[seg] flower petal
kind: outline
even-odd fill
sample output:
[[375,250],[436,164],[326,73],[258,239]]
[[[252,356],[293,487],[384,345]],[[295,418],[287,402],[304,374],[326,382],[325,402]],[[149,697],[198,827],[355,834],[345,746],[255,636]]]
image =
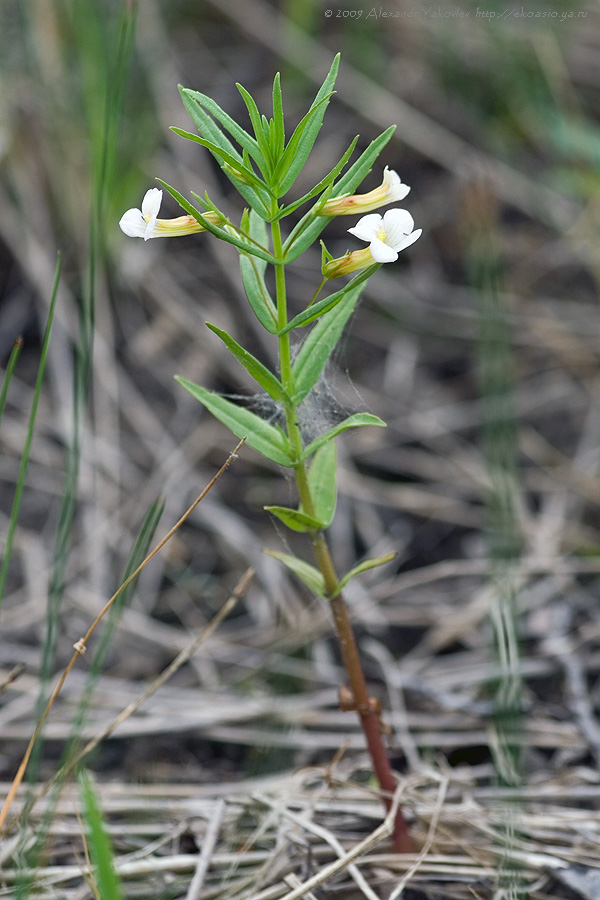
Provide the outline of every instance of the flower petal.
[[401,209],[391,209],[386,212],[383,217],[383,227],[386,236],[385,239],[386,243],[395,248],[403,242],[405,236],[412,233],[414,226],[414,219],[407,210]]
[[375,236],[372,240],[369,248],[374,260],[379,263],[385,263],[397,261],[398,255],[397,250]]
[[158,215],[162,201],[163,191],[156,188],[147,190],[142,202],[142,214],[147,223],[152,217],[156,218]]
[[129,209],[122,217],[119,223],[121,229],[127,236],[145,238],[147,227],[147,223],[139,209]]
[[362,217],[353,228],[348,229],[348,232],[362,240],[371,242],[375,238],[382,227],[383,219],[381,215],[377,213],[373,213]]
[[415,242],[420,237],[422,233],[422,229],[417,229],[419,230],[414,231],[409,235],[406,236],[401,245],[397,247],[398,252],[402,251]]
[[386,202],[395,202],[404,199],[410,191],[410,187],[402,183],[400,178],[395,170],[391,170],[386,166],[383,173],[383,183],[386,193]]

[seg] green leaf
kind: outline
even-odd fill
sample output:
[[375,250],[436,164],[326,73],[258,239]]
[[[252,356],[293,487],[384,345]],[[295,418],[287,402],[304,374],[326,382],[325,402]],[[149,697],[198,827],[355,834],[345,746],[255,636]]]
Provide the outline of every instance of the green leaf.
[[347,193],[352,194],[369,173],[380,154],[391,138],[397,126],[392,125],[370,143],[360,156],[340,179],[335,186],[332,196],[334,198]]
[[337,467],[335,442],[332,440],[321,447],[314,456],[308,474],[308,480],[316,515],[323,529],[329,527],[334,516],[337,497]]
[[208,110],[214,118],[224,126],[238,144],[249,153],[261,170],[265,168],[265,161],[256,141],[210,97],[199,92],[180,87],[180,92],[185,106],[200,134],[206,136],[225,150],[235,153],[234,148],[224,134],[205,113],[204,109]]
[[120,881],[114,868],[113,853],[109,839],[105,828],[96,794],[89,776],[82,771],[78,778],[85,811],[85,817],[89,830],[89,843],[90,853],[94,868],[99,896],[113,900],[123,900],[123,893]]
[[354,567],[340,580],[336,589],[332,594],[332,598],[339,595],[349,581],[356,576],[370,569],[386,564],[395,558],[396,553],[393,551],[385,555],[377,558],[373,558],[366,560]]
[[[276,308],[265,283],[264,278],[267,263],[263,259],[240,254],[240,268],[243,285],[250,305],[256,316],[266,330],[273,334],[277,333],[277,315]],[[249,217],[249,234],[251,238],[264,247],[268,246],[267,230],[264,222],[255,211],[251,210]],[[241,225],[244,227],[244,217]]]
[[333,294],[326,297],[310,306],[291,320],[284,329],[281,330],[280,334],[284,334],[289,331],[298,327],[307,325],[332,309],[340,303],[348,293],[364,283],[380,267],[379,263],[364,270],[356,276],[343,288]]
[[220,338],[237,360],[264,390],[278,403],[289,403],[289,398],[281,383],[271,371],[230,336],[227,332],[212,324],[207,322],[207,327]]
[[248,111],[257,142],[266,164],[266,168],[265,175],[271,172],[271,160],[270,149],[268,141],[268,132],[265,136],[263,122],[255,101],[251,94],[240,84],[236,82],[236,86],[244,101]]
[[[268,250],[269,246],[269,239],[265,222],[254,210],[250,210],[248,221],[248,231],[250,238],[260,245]],[[257,262],[258,269],[261,275],[264,275],[266,268],[266,261],[261,260]]]
[[317,136],[329,98],[327,97],[320,101],[319,105],[311,108],[297,126],[280,159],[273,176],[273,182],[278,196],[282,196],[290,189],[304,165],[311,151]]
[[[370,144],[350,168],[335,185],[331,195],[332,199],[345,194],[352,194],[371,170],[373,164],[393,134],[396,126],[390,126]],[[292,231],[284,243],[285,262],[291,262],[298,258],[317,238],[333,217],[316,216],[314,208],[309,210]]]
[[297,532],[308,533],[313,533],[321,530],[326,527],[323,523],[299,510],[277,506],[265,506],[264,509],[277,517],[289,528]]
[[344,431],[354,427],[365,426],[371,426],[386,427],[386,423],[378,417],[369,413],[356,413],[347,418],[330,430],[309,444],[304,450],[303,457],[308,458],[312,455],[321,447]]
[[242,280],[249,303],[257,318],[266,330],[273,334],[278,332],[276,310],[259,269],[260,262],[257,258],[248,256],[240,253],[240,268]]
[[[222,227],[219,227],[210,222],[203,216],[202,212],[195,207],[178,191],[169,185],[161,179],[157,179],[158,183],[162,185],[181,206],[187,213],[191,215],[211,233],[218,238],[239,248],[245,253],[260,257],[270,263],[275,263],[278,261],[265,249],[260,247],[253,243],[245,242],[231,234]],[[192,194],[199,203],[203,204],[205,202],[196,194]]]
[[[236,149],[216,123],[208,116],[200,104],[199,98],[208,101],[207,105],[216,117],[216,110],[231,123],[235,124],[214,101],[199,94],[195,96],[194,93],[180,86],[180,92],[185,106],[200,133],[243,165],[243,159]],[[265,219],[269,219],[269,211],[264,198],[252,186],[243,184],[234,178],[224,169],[225,173],[237,190],[251,206],[259,212]],[[264,168],[265,164],[261,154],[256,160],[259,168]],[[237,124],[238,131],[246,134]],[[245,136],[252,141],[249,135]]]
[[261,117],[261,121],[263,133],[265,140],[270,147],[271,128],[270,127],[269,121],[264,114]]
[[273,143],[272,147],[273,151],[273,158],[278,159],[281,155],[284,149],[285,143],[285,128],[282,98],[280,80],[280,74],[279,72],[274,76],[272,98],[273,96]]
[[346,164],[354,149],[359,136],[356,136],[340,160],[336,165],[318,184],[302,197],[282,209],[278,214],[275,221],[280,219],[294,211],[301,205],[319,194],[327,188],[335,179]]
[[220,421],[225,425],[239,438],[245,438],[249,446],[277,464],[288,467],[294,465],[288,440],[281,429],[266,422],[253,412],[203,388],[177,375],[176,380],[200,402]]
[[327,599],[324,581],[322,574],[313,566],[298,558],[284,553],[272,551],[264,551],[270,556],[277,559],[294,572],[306,586],[318,596]]
[[292,367],[293,382],[295,391],[294,399],[297,404],[309,393],[316,383],[330,355],[337,343],[344,327],[355,307],[365,282],[350,291],[346,292],[344,302],[336,305],[328,312],[323,314],[317,324],[312,328],[300,349]]
[[313,147],[322,124],[323,118],[333,90],[339,66],[340,54],[336,54],[331,67],[308,112],[296,128],[273,175],[273,182],[278,184],[279,188],[278,192],[279,196],[285,194],[291,187],[306,161]]
[[171,130],[180,136],[197,143],[209,150],[216,159],[230,167],[229,169],[225,168],[224,170],[230,177],[231,175],[236,188],[240,182],[242,184],[249,182],[258,191],[265,191],[272,195],[270,189],[267,184],[254,173],[251,169],[246,167],[243,162],[243,158],[240,160],[214,143],[192,133],[171,125]]

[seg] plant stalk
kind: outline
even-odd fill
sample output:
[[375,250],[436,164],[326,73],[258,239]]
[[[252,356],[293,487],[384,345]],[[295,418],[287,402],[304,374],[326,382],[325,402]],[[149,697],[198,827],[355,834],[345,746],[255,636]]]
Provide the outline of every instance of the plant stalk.
[[[346,605],[341,594],[337,592],[339,582],[325,536],[320,532],[309,533],[316,562],[323,577],[326,591],[329,598],[337,639],[352,695],[351,704],[345,708],[357,710],[375,775],[379,782],[386,811],[390,809],[397,785],[384,743],[380,713],[376,699],[370,697],[358,649]],[[299,461],[294,468],[301,508],[309,515],[316,515],[302,453],[303,449],[296,405],[293,401],[285,407],[286,429],[292,450]],[[282,330],[287,324],[287,300],[280,222],[272,222],[273,254],[282,262],[275,266],[278,327]],[[293,399],[294,389],[289,332],[278,337],[280,374],[282,385]],[[394,825],[393,840],[396,853],[413,853],[414,849],[401,808],[399,806]]]
[[[369,694],[354,633],[343,597],[341,593],[329,600],[340,651],[352,695],[351,709],[355,709],[358,714],[375,774],[383,794],[383,800],[386,810],[389,811],[397,785],[383,739],[380,711],[376,702]],[[338,581],[325,538],[321,533],[310,536],[317,564],[324,578],[327,592],[331,595],[335,591]],[[414,853],[414,847],[402,811],[399,806],[394,825],[393,839],[396,853]]]

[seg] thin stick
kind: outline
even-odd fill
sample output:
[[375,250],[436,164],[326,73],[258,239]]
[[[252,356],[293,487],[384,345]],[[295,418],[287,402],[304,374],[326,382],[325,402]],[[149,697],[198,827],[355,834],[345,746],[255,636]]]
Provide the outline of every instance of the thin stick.
[[217,803],[213,814],[208,823],[197,866],[189,886],[186,896],[186,900],[197,900],[200,896],[205,879],[217,841],[222,824],[226,808],[225,800],[221,799]]
[[75,652],[56,685],[40,718],[35,728],[15,777],[12,783],[0,815],[0,832],[3,826],[10,808],[23,778],[34,746],[39,736],[48,715],[78,657],[85,653],[87,642],[102,619],[118,597],[140,573],[145,566],[153,559],[173,536],[187,519],[229,466],[246,440],[242,438],[238,443],[225,462],[198,496],[193,503],[163,538],[146,557],[130,576],[123,582],[96,617],[84,636],[78,640],[74,646]]

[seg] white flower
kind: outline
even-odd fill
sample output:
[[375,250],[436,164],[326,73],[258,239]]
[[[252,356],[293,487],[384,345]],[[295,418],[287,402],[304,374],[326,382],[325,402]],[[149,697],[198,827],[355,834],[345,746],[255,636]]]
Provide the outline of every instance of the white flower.
[[[154,188],[147,191],[143,199],[141,209],[131,209],[125,212],[119,223],[121,229],[127,236],[143,238],[146,242],[149,238],[180,236],[201,232],[206,230],[193,216],[187,215],[171,219],[158,219],[163,193],[161,189]],[[205,217],[215,224],[220,224],[222,220],[218,215],[212,212],[207,212]]]
[[383,172],[383,181],[379,187],[365,194],[346,195],[328,200],[319,211],[319,215],[323,216],[340,215],[350,215],[375,209],[387,204],[403,200],[410,191],[410,187],[402,183],[397,173],[386,166]]
[[347,229],[350,233],[362,240],[369,242],[369,249],[375,262],[380,263],[394,262],[398,257],[399,252],[414,243],[422,233],[421,229],[414,231],[414,220],[407,210],[399,209],[390,209],[382,216],[378,214],[372,214],[362,217],[354,228]]

